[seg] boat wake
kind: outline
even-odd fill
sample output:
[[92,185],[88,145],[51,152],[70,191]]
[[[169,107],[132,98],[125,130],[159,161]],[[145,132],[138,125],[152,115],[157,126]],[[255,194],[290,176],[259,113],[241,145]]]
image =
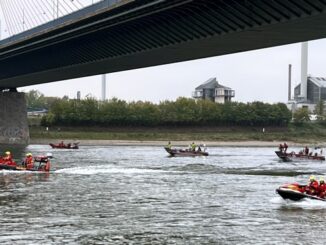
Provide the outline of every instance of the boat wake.
[[105,165],[101,166],[96,166],[80,167],[66,168],[54,171],[56,172],[54,173],[72,174],[81,175],[86,175],[105,174],[143,174],[154,173],[158,173],[165,172],[162,170],[149,169],[133,168],[122,168],[103,166]]
[[311,210],[326,209],[326,202],[322,201],[305,198],[299,201],[284,200],[283,198],[279,197],[275,197],[271,199],[270,202],[276,204],[280,204],[282,208],[291,209],[295,208],[296,209],[304,209]]
[[225,174],[230,174],[249,175],[258,175],[277,176],[287,176],[291,177],[303,175],[309,175],[314,174],[318,175],[319,173],[314,172],[316,171],[297,171],[282,169],[277,170],[265,169],[230,169],[225,171]]

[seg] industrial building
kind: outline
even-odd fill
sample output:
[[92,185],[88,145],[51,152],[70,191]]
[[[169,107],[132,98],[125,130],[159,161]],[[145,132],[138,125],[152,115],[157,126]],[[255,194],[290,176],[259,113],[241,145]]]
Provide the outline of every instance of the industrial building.
[[308,60],[308,43],[306,42],[301,44],[301,79],[300,83],[294,89],[294,95],[292,99],[291,94],[291,65],[289,65],[288,91],[288,108],[293,111],[294,111],[300,108],[306,108],[312,113],[314,112],[316,104],[320,101],[326,101],[326,78],[320,77],[314,77],[307,74]]
[[[315,104],[322,100],[325,101],[326,99],[326,78],[320,77],[316,77],[308,76],[307,79],[307,94],[306,103]],[[298,84],[294,89],[294,100],[300,102],[301,99],[302,101],[301,92],[301,84]]]

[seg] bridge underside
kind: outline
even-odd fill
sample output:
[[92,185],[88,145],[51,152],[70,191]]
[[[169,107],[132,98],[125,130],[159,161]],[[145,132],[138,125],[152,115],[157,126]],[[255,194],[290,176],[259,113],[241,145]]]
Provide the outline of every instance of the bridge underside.
[[87,18],[61,26],[52,30],[0,45],[0,87],[11,88],[74,78],[183,61],[233,53],[322,38],[326,37],[326,1],[322,0],[263,0],[259,1],[251,0],[200,0],[152,1],[143,1],[124,1],[115,7],[111,7]]

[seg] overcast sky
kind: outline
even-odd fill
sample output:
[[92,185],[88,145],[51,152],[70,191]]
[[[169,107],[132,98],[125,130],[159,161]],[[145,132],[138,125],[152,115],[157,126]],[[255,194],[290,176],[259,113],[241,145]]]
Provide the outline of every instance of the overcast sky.
[[[257,101],[272,102],[287,102],[288,64],[292,64],[292,87],[299,83],[300,79],[300,43],[246,52],[165,65],[133,70],[107,74],[107,98],[115,97],[129,101],[141,100],[150,101],[157,103],[163,100],[175,100],[178,96],[190,97],[193,90],[199,85],[212,77],[216,77],[221,84],[230,87],[235,90],[235,101],[246,102]],[[19,88],[19,91],[28,91],[35,88],[47,96],[57,96],[61,97],[67,95],[71,98],[76,97],[77,91],[81,92],[82,98],[89,94],[97,98],[101,98],[101,76],[95,76],[83,78],[56,82],[40,85]],[[326,39],[319,39],[321,40],[310,41],[308,50],[308,74],[315,76],[319,76],[326,77],[326,71],[325,67],[326,61]]]
[[[175,100],[178,96],[191,97],[191,92],[199,85],[212,77],[216,77],[221,84],[230,87],[235,90],[235,101],[248,102],[254,101],[275,102],[286,102],[288,93],[287,89],[288,85],[288,64],[292,64],[292,88],[300,82],[300,54],[301,48],[300,43],[288,45],[210,58],[133,70],[108,74],[107,77],[107,98],[115,97],[129,101],[138,100],[143,100],[157,102],[164,100]],[[18,89],[21,91],[27,91],[31,89],[36,89],[48,96],[62,96],[67,95],[72,98],[76,96],[77,91],[81,92],[82,97],[89,94],[101,99],[101,76],[96,76],[79,79],[69,80],[41,85],[25,87]],[[326,39],[322,39],[309,42],[308,74],[326,77],[326,58],[325,54],[326,48]]]

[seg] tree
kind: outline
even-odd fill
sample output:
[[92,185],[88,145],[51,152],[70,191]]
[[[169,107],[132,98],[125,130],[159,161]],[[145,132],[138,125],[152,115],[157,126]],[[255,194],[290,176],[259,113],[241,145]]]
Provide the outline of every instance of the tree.
[[297,110],[293,113],[293,118],[294,122],[296,122],[297,123],[310,121],[309,116],[309,112],[307,108],[301,108]]
[[314,113],[317,114],[319,120],[322,120],[323,119],[324,111],[325,107],[324,102],[325,101],[322,100],[318,101],[315,107]]
[[27,108],[34,109],[46,108],[45,107],[45,102],[44,95],[37,90],[32,90],[26,93],[25,94],[26,101],[27,105]]

